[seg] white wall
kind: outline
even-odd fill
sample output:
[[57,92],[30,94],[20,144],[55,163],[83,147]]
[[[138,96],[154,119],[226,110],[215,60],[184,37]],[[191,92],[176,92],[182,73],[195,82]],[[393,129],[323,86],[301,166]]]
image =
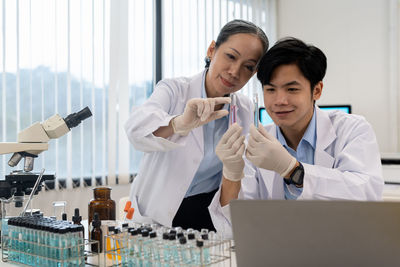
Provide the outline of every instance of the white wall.
[[[277,15],[278,38],[289,36],[297,37],[322,49],[328,58],[328,65],[327,74],[324,80],[324,91],[319,104],[352,104],[353,113],[364,115],[372,125],[376,133],[381,152],[399,152],[397,130],[399,125],[397,116],[399,112],[398,105],[398,96],[393,97],[389,94],[394,91],[399,92],[398,83],[396,87],[390,81],[392,75],[390,71],[396,70],[396,80],[399,74],[395,68],[390,68],[391,61],[390,57],[394,56],[398,59],[394,61],[398,66],[399,58],[390,52],[391,39],[390,30],[391,4],[395,3],[395,11],[398,10],[399,1],[380,0],[277,0],[278,17]],[[399,49],[397,41],[396,49]]]

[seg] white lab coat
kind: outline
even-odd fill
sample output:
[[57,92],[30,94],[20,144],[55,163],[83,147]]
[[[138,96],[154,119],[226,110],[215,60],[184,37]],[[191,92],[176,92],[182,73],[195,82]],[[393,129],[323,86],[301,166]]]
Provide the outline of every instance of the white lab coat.
[[[303,163],[305,174],[302,194],[297,198],[300,200],[311,199],[334,200],[352,200],[369,201],[381,200],[384,182],[383,180],[379,150],[374,132],[371,126],[363,117],[356,115],[349,115],[342,112],[334,111],[329,112],[323,111],[316,107],[317,133],[317,138],[313,165]],[[245,175],[239,195],[239,199],[285,199],[283,178],[275,172],[255,167],[252,163],[246,160]],[[219,200],[221,191],[217,191],[209,208],[213,223],[217,231],[227,237],[232,235],[229,209],[229,205],[221,207]],[[273,123],[265,127],[267,131],[276,137],[276,127]]]
[[[183,113],[185,107],[188,100],[194,98],[201,98],[203,72],[190,78],[164,79],[158,83],[149,99],[142,106],[134,108],[129,119],[125,125],[125,129],[129,139],[136,149],[145,152],[142,159],[139,172],[132,184],[130,198],[135,209],[134,220],[140,222],[156,222],[168,226],[172,226],[172,221],[183,199],[204,156],[204,144],[203,127],[199,127],[191,131],[189,135],[185,137],[175,134],[167,139],[156,137],[152,133],[161,126],[167,126],[172,118]],[[237,121],[243,128],[243,133],[248,133],[250,124],[253,119],[253,105],[249,98],[237,92]]]

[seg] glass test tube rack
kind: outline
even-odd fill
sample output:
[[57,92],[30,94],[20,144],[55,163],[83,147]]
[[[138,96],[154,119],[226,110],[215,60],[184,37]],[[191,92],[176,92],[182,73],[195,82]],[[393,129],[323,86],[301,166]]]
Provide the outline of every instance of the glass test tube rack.
[[99,263],[99,254],[91,252],[89,248],[93,244],[99,243],[96,241],[88,241],[83,238],[83,230],[81,226],[71,224],[65,221],[59,221],[46,217],[34,215],[19,217],[3,217],[2,221],[1,236],[2,262],[12,262],[29,266],[53,266],[57,267],[74,266],[88,266],[86,265],[99,266],[97,265],[89,264],[85,261],[96,256]]
[[30,241],[18,239],[6,236],[3,236],[2,241],[4,245],[2,247],[2,262],[12,262],[29,266],[53,266],[57,267],[72,266],[99,266],[85,262],[88,257],[99,257],[99,253],[94,253],[87,249],[91,244],[98,243],[98,241],[91,241],[84,239],[82,244],[68,246],[64,247],[50,246]]
[[223,240],[214,232],[208,232],[205,228],[200,232],[192,230],[173,229],[163,227],[143,226],[131,227],[121,231],[117,231],[112,234],[105,236],[104,241],[105,246],[104,261],[112,264],[106,266],[144,266],[148,267],[155,266],[159,267],[164,266],[231,266],[231,240]]

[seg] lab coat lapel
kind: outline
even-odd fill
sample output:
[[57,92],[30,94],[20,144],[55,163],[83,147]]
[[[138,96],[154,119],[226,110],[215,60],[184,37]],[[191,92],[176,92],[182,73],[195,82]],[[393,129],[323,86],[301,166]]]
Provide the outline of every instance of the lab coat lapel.
[[[270,192],[267,192],[267,198],[272,199],[284,199],[284,195],[283,182],[282,177],[278,174],[272,171],[267,170],[263,169],[259,169],[263,178],[263,183],[264,181],[265,187]],[[276,133],[276,126],[275,124],[271,126],[271,128],[267,131],[276,138],[277,138]]]
[[[332,143],[337,137],[328,115],[328,114],[322,111],[316,106],[317,126],[317,137],[316,148],[314,158],[314,164],[331,168],[334,163],[334,159],[326,150]],[[284,199],[284,193],[282,177],[274,172],[266,170],[260,169],[260,171],[267,189],[268,189],[268,198],[277,199]],[[276,125],[272,125],[267,131],[277,139],[276,130]]]
[[333,127],[330,119],[327,112],[321,111],[316,105],[317,127],[317,137],[316,148],[314,158],[314,164],[330,168],[333,167],[334,161],[335,159],[326,151],[329,146],[334,142],[337,136]]
[[[201,98],[202,82],[202,81],[204,73],[203,71],[202,73],[198,74],[191,79],[189,86],[189,94],[187,100],[188,101],[193,98]],[[197,127],[191,131],[192,136],[193,135],[195,142],[198,146],[200,150],[203,154],[204,152],[204,144],[203,127]]]

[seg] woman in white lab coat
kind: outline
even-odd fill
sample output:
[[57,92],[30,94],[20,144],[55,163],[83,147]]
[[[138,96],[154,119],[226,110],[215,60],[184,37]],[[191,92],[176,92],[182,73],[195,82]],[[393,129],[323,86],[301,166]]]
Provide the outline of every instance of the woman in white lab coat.
[[[216,42],[212,41],[207,51],[206,68],[201,73],[189,78],[164,79],[158,83],[149,99],[140,107],[134,108],[125,126],[127,136],[135,148],[144,152],[139,172],[132,184],[130,197],[135,209],[134,220],[141,222],[154,222],[169,226],[199,229],[203,228],[214,229],[208,210],[209,205],[220,184],[222,173],[222,164],[215,154],[215,146],[228,128],[229,122],[227,116],[231,100],[230,95],[241,89],[256,72],[259,60],[268,48],[268,40],[264,32],[254,24],[241,20],[235,20],[226,24],[221,30]],[[250,99],[236,92],[234,99],[237,112],[236,121],[246,135],[253,120],[253,106]]]
[[[321,110],[314,104],[321,96],[323,85],[322,80],[326,71],[326,58],[322,51],[295,38],[288,38],[280,41],[267,52],[260,63],[257,76],[263,86],[265,108],[275,123],[256,129],[253,125],[250,128],[246,153],[237,148],[244,146],[243,140],[237,138],[238,129],[235,125],[229,128],[215,150],[224,165],[224,169],[232,171],[223,173],[222,187],[215,196],[210,206],[210,212],[214,225],[218,232],[226,236],[231,236],[231,224],[228,204],[233,199],[311,199],[334,200],[382,200],[383,182],[378,144],[372,126],[362,117],[337,111],[327,112]],[[237,166],[237,161],[232,161],[232,155],[245,155],[245,168],[232,170],[230,165]],[[235,140],[236,146],[230,145],[234,143],[231,139]]]

